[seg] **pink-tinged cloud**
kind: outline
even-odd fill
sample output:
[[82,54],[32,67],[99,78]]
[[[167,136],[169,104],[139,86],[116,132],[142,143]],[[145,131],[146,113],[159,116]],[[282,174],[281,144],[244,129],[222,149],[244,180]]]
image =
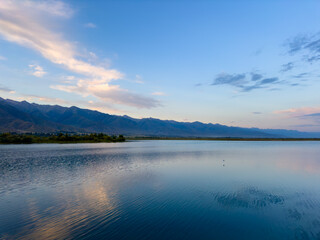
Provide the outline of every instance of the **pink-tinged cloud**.
[[311,114],[318,113],[320,112],[320,107],[303,107],[299,108],[294,108],[282,110],[278,110],[273,112],[275,114],[281,115],[281,116],[289,118],[302,116]]
[[101,83],[103,84],[95,83],[91,84],[91,83],[85,80],[79,80],[77,85],[61,85],[51,86],[51,88],[67,92],[80,94],[84,96],[92,95],[103,101],[119,104],[131,106],[139,108],[150,108],[154,107],[161,106],[159,102],[152,98],[147,97],[138,95],[139,94],[131,93],[128,90],[122,89],[117,85],[110,85],[107,83]]

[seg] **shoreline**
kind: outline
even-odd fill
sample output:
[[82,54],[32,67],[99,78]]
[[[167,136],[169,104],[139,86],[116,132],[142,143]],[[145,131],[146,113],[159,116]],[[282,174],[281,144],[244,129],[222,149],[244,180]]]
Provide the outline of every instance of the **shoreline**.
[[208,141],[320,141],[320,138],[182,138],[176,137],[178,138],[172,137],[162,137],[126,137],[127,142],[128,141],[143,140],[184,140],[188,141],[189,140]]

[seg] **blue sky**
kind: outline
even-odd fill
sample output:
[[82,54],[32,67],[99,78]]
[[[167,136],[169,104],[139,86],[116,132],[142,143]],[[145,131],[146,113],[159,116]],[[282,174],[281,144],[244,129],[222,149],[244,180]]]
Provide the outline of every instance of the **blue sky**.
[[82,0],[64,1],[0,0],[0,97],[28,101],[44,104],[55,104],[93,109],[112,114],[127,115],[138,118],[149,117],[182,121],[199,121],[246,127],[298,129],[304,131],[320,131],[320,69],[320,28],[320,1],[248,1],[142,1],[86,1]]

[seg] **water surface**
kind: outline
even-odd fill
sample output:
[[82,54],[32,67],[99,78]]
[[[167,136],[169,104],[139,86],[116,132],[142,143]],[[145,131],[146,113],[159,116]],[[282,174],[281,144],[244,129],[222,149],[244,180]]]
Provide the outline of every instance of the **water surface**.
[[320,142],[238,142],[216,141],[170,141],[140,141],[121,143],[5,145],[0,145],[0,238],[5,239],[208,239],[320,239]]

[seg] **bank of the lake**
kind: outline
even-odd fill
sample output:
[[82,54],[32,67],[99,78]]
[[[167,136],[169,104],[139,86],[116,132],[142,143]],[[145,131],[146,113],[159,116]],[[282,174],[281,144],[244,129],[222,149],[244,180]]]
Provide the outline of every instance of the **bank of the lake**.
[[102,133],[96,134],[97,133],[85,134],[70,134],[66,133],[52,134],[18,134],[4,133],[0,135],[0,144],[21,144],[44,143],[90,143],[113,142],[125,142],[125,139],[123,135],[115,136],[116,135],[110,136]]
[[200,137],[196,138],[192,137],[189,138],[185,137],[128,137],[125,139],[130,140],[188,140],[211,141],[320,141],[320,138],[247,138],[221,137],[204,138]]

